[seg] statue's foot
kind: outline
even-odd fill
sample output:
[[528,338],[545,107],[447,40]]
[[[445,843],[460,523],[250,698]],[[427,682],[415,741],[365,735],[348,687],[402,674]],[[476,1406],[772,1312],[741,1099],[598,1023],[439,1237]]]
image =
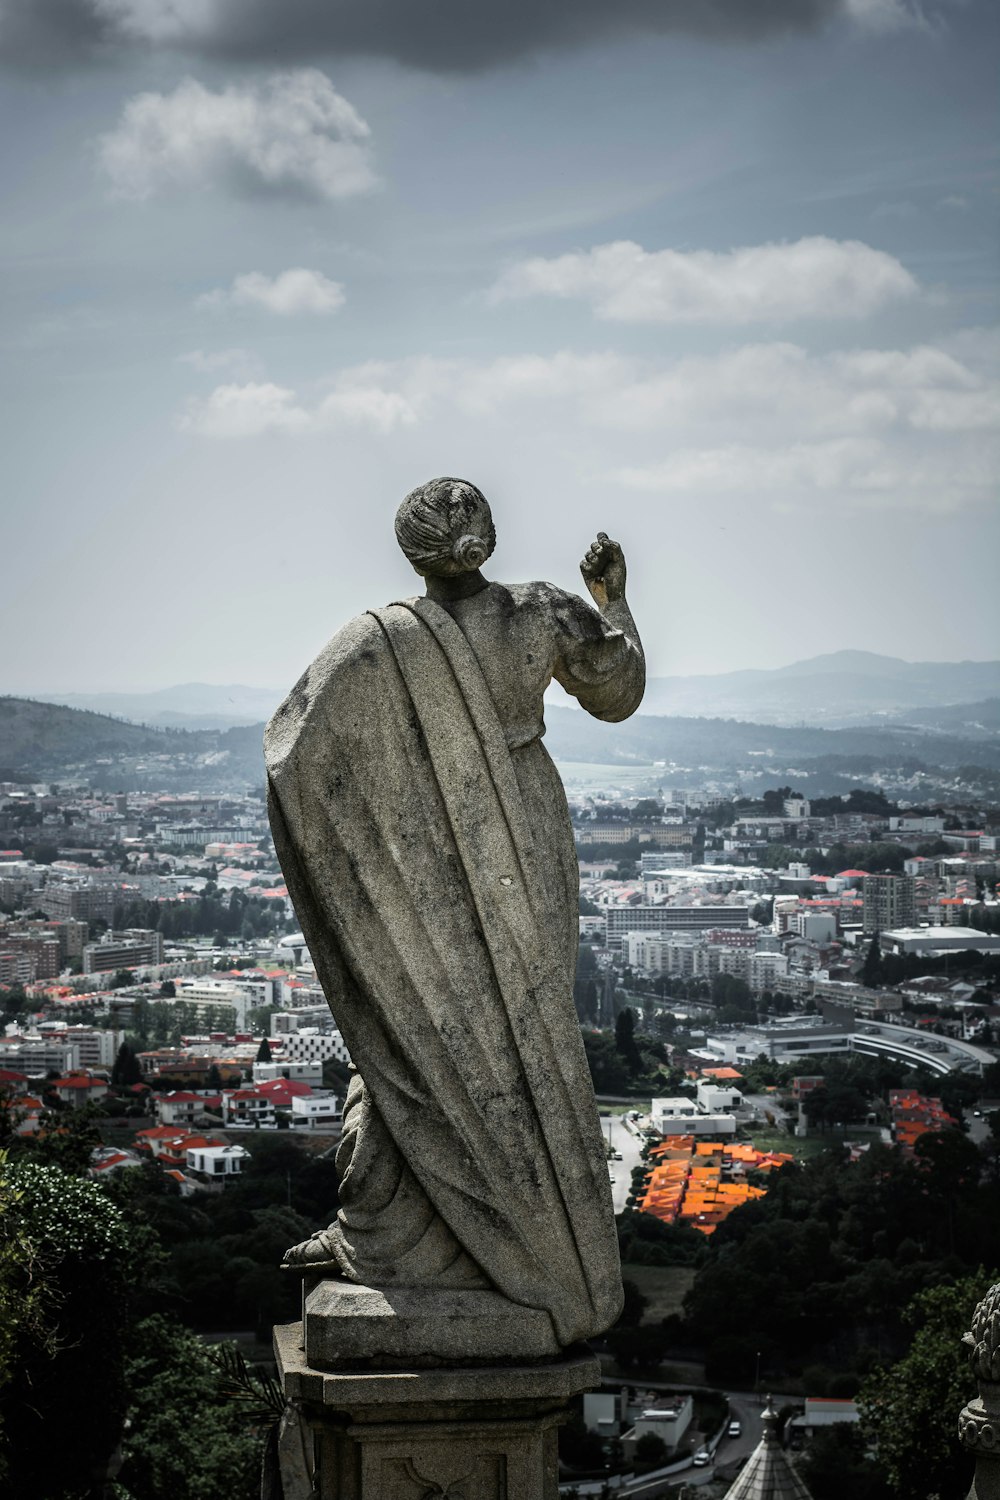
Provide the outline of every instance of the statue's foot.
[[286,1251],[281,1266],[281,1270],[304,1275],[330,1275],[340,1273],[343,1269],[334,1252],[332,1231],[328,1229],[317,1232],[311,1237]]

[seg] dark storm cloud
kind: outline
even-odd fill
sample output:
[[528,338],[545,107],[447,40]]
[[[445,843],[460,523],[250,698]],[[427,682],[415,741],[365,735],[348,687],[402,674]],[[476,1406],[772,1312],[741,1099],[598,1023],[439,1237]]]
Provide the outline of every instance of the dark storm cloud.
[[439,72],[473,72],[509,63],[531,54],[631,36],[675,33],[718,41],[748,42],[788,32],[809,32],[848,12],[849,0],[615,0],[492,0],[266,0],[61,0],[0,0],[0,58],[34,67],[61,66],[70,61],[113,57],[121,48],[158,44],[192,56],[271,63],[315,62],[324,57],[353,54],[387,57],[404,65]]

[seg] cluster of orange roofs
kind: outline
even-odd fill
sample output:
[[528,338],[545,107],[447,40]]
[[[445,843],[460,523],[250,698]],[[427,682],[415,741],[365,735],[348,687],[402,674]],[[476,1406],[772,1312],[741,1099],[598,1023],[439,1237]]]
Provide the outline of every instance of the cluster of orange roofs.
[[889,1100],[892,1117],[893,1138],[906,1156],[913,1156],[916,1143],[920,1136],[928,1132],[935,1133],[958,1125],[958,1121],[945,1110],[941,1100],[936,1097],[924,1096],[912,1089],[890,1090]]
[[708,1236],[735,1207],[763,1195],[764,1190],[734,1178],[734,1173],[754,1168],[769,1171],[793,1160],[790,1154],[759,1151],[749,1143],[697,1142],[692,1135],[668,1136],[651,1150],[649,1176],[637,1202],[638,1209],[670,1223],[687,1223]]

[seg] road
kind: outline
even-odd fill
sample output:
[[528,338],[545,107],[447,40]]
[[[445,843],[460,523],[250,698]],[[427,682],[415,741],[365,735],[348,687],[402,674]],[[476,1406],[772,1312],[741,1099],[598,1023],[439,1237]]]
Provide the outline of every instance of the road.
[[[673,1472],[662,1470],[627,1483],[617,1478],[610,1481],[612,1495],[626,1497],[630,1500],[655,1500],[674,1491],[681,1484],[693,1489],[712,1483],[720,1467],[730,1476],[739,1463],[749,1457],[760,1441],[762,1430],[760,1415],[763,1408],[763,1398],[747,1393],[728,1392],[727,1397],[731,1418],[739,1418],[742,1428],[741,1436],[733,1438],[724,1437],[718,1447],[711,1464],[702,1468],[689,1467]],[[583,1481],[578,1484],[579,1496],[588,1497],[600,1495],[602,1481]],[[663,1383],[649,1382],[651,1390]]]
[[609,1164],[614,1181],[612,1187],[614,1210],[616,1215],[624,1210],[631,1187],[631,1175],[634,1168],[640,1164],[641,1141],[626,1128],[621,1115],[602,1115],[600,1123],[605,1140],[609,1142],[612,1150],[620,1152],[623,1158],[621,1162],[614,1161]]

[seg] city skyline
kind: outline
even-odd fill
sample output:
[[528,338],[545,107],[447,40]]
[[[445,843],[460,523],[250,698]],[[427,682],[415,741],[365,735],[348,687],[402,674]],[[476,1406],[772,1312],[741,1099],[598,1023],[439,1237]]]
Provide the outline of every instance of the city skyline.
[[0,692],[143,691],[192,680],[285,686],[348,617],[420,587],[394,548],[391,520],[403,493],[437,472],[472,478],[494,503],[499,539],[490,577],[546,577],[582,593],[576,565],[598,528],[622,540],[653,677],[773,667],[847,647],[929,662],[1000,656],[995,582],[997,422],[995,10],[982,0],[852,0],[745,7],[720,0],[690,16],[665,5],[652,24],[644,6],[469,14],[449,7],[420,28],[391,6],[374,32],[359,7],[284,6],[279,29],[261,4],[159,7],[132,0],[73,0],[61,7],[0,3],[4,287],[5,543],[8,620],[23,622],[0,679]]

